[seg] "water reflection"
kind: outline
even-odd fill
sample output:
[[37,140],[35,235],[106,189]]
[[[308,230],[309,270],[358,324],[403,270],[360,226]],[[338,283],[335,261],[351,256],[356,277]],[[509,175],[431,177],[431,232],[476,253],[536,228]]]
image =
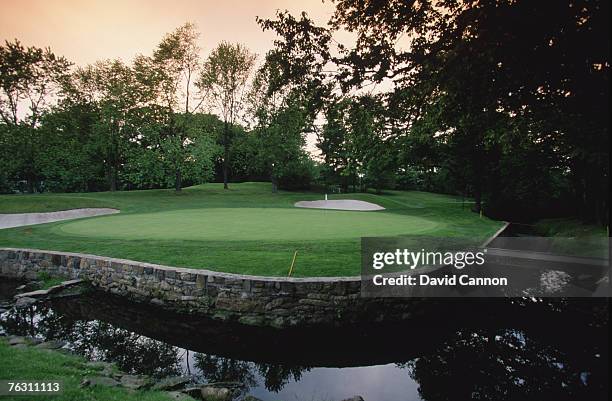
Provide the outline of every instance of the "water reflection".
[[239,360],[218,356],[200,353],[196,353],[193,357],[195,362],[194,365],[206,382],[219,382],[240,383],[241,386],[247,389],[255,388],[258,384],[258,379],[264,379],[262,384],[269,392],[279,392],[288,382],[298,382],[301,380],[303,373],[311,370],[310,368],[291,365],[286,365],[263,363],[257,363]]
[[508,301],[504,300],[455,301],[432,305],[424,317],[401,325],[382,327],[352,327],[340,330],[288,330],[282,332],[215,323],[209,320],[161,313],[157,310],[102,294],[59,300],[16,311],[12,309],[1,316],[0,330],[14,334],[35,336],[45,340],[56,339],[67,341],[70,348],[91,359],[115,362],[123,371],[160,377],[183,374],[191,376],[195,382],[225,382],[264,400],[340,400],[359,393],[367,400],[520,400],[551,399],[560,400],[607,399],[608,387],[607,303],[595,300]]
[[607,370],[607,345],[576,343],[577,337],[560,334],[557,338],[540,337],[515,330],[474,330],[456,332],[456,341],[440,346],[434,354],[424,355],[405,364],[412,378],[419,383],[419,393],[422,398],[431,401],[462,399],[493,400],[539,399],[550,400],[582,400],[603,399],[608,392],[607,377],[601,374]]

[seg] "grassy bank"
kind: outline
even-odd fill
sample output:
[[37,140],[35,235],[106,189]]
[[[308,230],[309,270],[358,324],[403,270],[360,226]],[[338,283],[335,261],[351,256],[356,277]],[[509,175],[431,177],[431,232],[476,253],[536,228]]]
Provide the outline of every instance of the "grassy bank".
[[602,226],[590,224],[585,224],[577,219],[565,218],[558,218],[554,219],[544,219],[537,222],[534,226],[535,232],[542,236],[553,237],[551,244],[551,251],[561,254],[608,259],[610,251],[610,242],[608,236],[607,229]]
[[85,360],[79,357],[71,355],[65,355],[58,352],[39,349],[32,347],[17,348],[9,346],[5,339],[0,338],[0,380],[61,380],[65,386],[62,395],[2,396],[2,400],[9,400],[22,401],[26,399],[46,400],[79,401],[168,401],[172,398],[163,392],[145,391],[129,392],[125,389],[102,386],[80,387],[81,381],[86,377],[100,375],[97,371],[87,365]]
[[79,207],[113,207],[121,210],[121,214],[10,229],[0,230],[0,246],[80,252],[184,267],[205,268],[220,271],[260,275],[286,275],[294,252],[298,251],[294,272],[294,276],[358,276],[360,269],[360,236],[412,236],[416,235],[466,237],[478,244],[495,232],[502,224],[469,212],[469,205],[463,206],[459,197],[419,192],[390,191],[383,194],[353,194],[333,195],[331,199],[356,199],[377,203],[387,209],[379,212],[356,212],[300,209],[293,206],[296,201],[321,199],[321,194],[290,192],[271,193],[269,183],[232,184],[230,190],[223,190],[222,184],[208,184],[184,189],[181,193],[165,190],[46,195],[14,195],[0,196],[0,213],[56,210]]
[[586,224],[576,219],[566,218],[558,218],[556,219],[545,219],[538,221],[535,225],[535,229],[540,235],[547,236],[585,238],[605,238],[608,234],[606,228],[600,225]]

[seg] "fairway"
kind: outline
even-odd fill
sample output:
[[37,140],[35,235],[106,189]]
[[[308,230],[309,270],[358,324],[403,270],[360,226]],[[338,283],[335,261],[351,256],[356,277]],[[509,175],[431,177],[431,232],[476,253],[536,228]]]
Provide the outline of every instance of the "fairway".
[[221,184],[207,184],[184,189],[180,195],[171,190],[157,190],[71,194],[0,196],[0,213],[16,213],[61,210],[80,207],[110,207],[122,211],[117,214],[0,230],[0,246],[76,252],[115,257],[181,267],[203,268],[226,272],[271,276],[286,276],[294,254],[298,252],[293,273],[297,277],[320,276],[354,276],[360,273],[360,237],[378,237],[426,235],[430,236],[467,238],[479,245],[500,227],[501,223],[473,214],[457,197],[414,191],[388,191],[383,194],[359,193],[332,195],[331,199],[354,199],[382,206],[384,210],[370,212],[297,208],[295,202],[321,200],[324,195],[310,192],[271,192],[270,183],[243,183],[231,185],[229,190],[224,190]]
[[60,226],[59,230],[63,234],[122,239],[181,240],[221,240],[226,241],[259,240],[304,240],[355,239],[366,236],[392,236],[406,234],[417,234],[429,232],[438,226],[437,222],[413,216],[363,212],[269,208],[210,208],[127,215],[118,215],[95,219],[70,222]]

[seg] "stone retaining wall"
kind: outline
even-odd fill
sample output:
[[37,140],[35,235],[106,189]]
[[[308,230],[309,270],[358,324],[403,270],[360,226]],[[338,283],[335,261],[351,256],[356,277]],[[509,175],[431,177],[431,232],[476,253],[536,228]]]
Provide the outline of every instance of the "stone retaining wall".
[[43,270],[52,276],[73,279],[79,278],[89,281],[94,287],[141,302],[151,303],[168,309],[206,315],[216,319],[237,321],[244,324],[279,327],[324,325],[344,325],[354,323],[393,321],[407,319],[412,315],[416,300],[360,298],[360,278],[303,278],[263,277],[222,273],[199,269],[178,268],[105,257],[73,253],[24,249],[0,248],[0,275],[6,277],[35,279]]

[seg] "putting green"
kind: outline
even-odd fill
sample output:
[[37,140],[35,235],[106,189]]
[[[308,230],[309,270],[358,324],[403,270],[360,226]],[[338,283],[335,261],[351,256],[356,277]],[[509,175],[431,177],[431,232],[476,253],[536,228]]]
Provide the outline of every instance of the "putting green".
[[60,225],[56,228],[61,233],[71,235],[104,238],[125,239],[231,241],[252,240],[307,240],[352,239],[367,236],[390,236],[406,234],[423,234],[438,228],[442,223],[408,215],[379,212],[362,212],[276,208],[206,208],[204,209],[185,209],[162,212],[118,215],[68,222]]

